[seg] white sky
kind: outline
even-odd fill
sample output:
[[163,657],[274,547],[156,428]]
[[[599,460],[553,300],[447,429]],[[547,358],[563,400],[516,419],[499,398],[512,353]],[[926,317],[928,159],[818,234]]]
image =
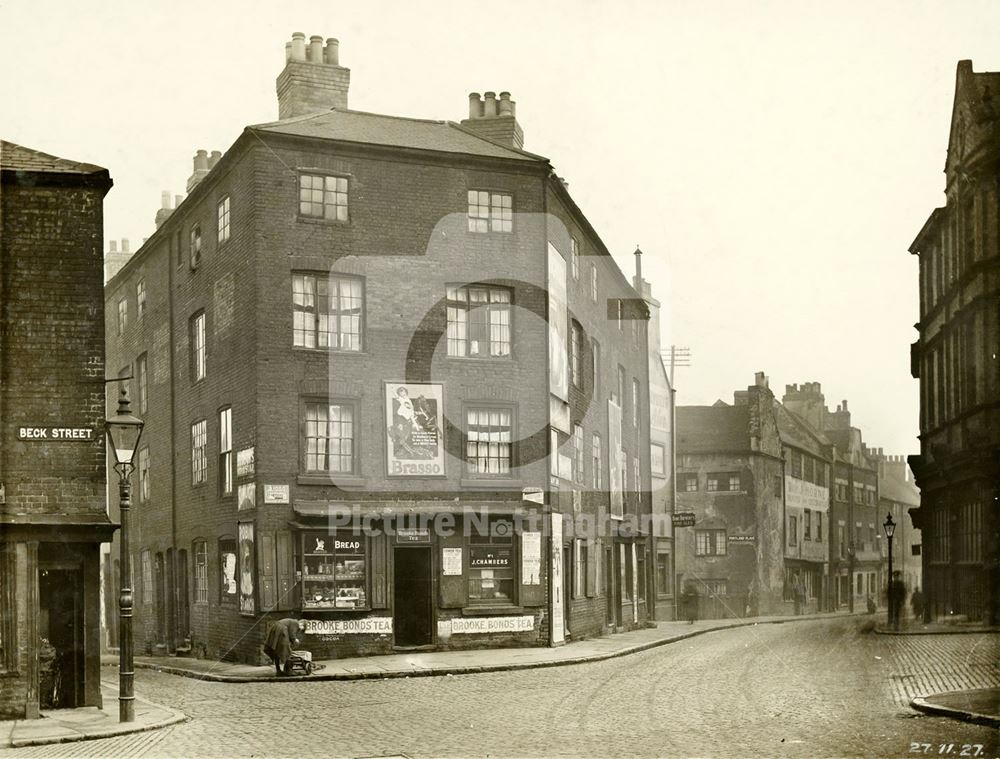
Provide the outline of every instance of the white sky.
[[620,264],[631,276],[635,245],[642,246],[644,272],[663,304],[664,343],[690,347],[694,365],[676,372],[680,404],[707,404],[753,382],[754,371],[765,371],[779,399],[786,384],[820,380],[830,408],[846,398],[867,442],[893,453],[917,452],[917,386],[909,376],[909,347],[917,318],[916,261],[906,250],[932,209],[943,202],[943,169],[958,59],[971,58],[975,71],[1000,70],[1000,4],[994,0],[869,2],[592,0],[588,2],[357,2],[297,0],[288,11],[264,2],[0,0],[0,136],[31,148],[108,167],[116,184],[105,202],[105,236],[131,239],[134,250],[151,232],[162,189],[182,194],[196,148],[227,150],[245,125],[277,119],[274,81],[284,64],[284,44],[295,31],[340,39],[341,63],[351,69],[350,106],[358,110],[457,121],[467,116],[469,91],[511,91],[528,149],[547,156]]

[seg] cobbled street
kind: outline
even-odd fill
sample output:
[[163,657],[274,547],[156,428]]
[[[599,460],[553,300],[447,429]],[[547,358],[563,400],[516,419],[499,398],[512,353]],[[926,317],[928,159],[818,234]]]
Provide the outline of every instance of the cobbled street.
[[94,741],[0,751],[2,757],[362,757],[403,755],[411,757],[554,757],[558,756],[737,757],[894,757],[940,754],[942,744],[954,744],[953,756],[969,745],[967,756],[998,756],[996,729],[918,713],[907,707],[909,698],[934,691],[1000,686],[998,635],[880,636],[866,630],[862,619],[842,618],[749,627],[707,634],[631,656],[585,665],[471,675],[349,682],[214,683],[140,670],[136,677],[139,696],[185,711],[190,721],[157,731]]

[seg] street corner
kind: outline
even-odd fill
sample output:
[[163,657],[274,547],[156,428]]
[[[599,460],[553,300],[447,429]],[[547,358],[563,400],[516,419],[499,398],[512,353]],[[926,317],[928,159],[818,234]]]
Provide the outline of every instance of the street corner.
[[1000,688],[987,688],[981,689],[955,691],[916,697],[910,700],[911,707],[924,713],[938,715],[995,728],[1000,728]]

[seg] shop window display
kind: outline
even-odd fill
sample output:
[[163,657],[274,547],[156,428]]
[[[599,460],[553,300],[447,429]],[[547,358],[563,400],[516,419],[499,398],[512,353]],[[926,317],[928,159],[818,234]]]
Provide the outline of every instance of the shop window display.
[[323,532],[307,532],[302,534],[302,609],[368,609],[367,587],[367,564],[364,538],[352,535],[340,537]]
[[472,523],[468,552],[469,602],[473,605],[509,604],[514,602],[514,530],[512,521],[506,518],[491,516],[485,524]]

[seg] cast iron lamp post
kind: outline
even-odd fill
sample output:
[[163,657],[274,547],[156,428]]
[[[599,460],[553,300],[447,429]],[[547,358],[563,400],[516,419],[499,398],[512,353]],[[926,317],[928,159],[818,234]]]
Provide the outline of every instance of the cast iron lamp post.
[[131,495],[131,474],[134,468],[133,460],[143,428],[143,421],[131,414],[127,391],[122,389],[117,413],[105,422],[107,438],[115,455],[114,469],[119,474],[120,518],[121,523],[120,542],[119,649],[119,722],[133,722],[135,718],[133,685],[134,681],[132,621],[133,593],[131,576],[129,518]]
[[889,606],[889,610],[890,622],[897,625],[899,621],[896,617],[896,610],[899,606],[896,602],[895,595],[899,590],[895,585],[893,575],[893,560],[892,555],[893,537],[896,525],[893,520],[891,512],[889,512],[883,526],[883,528],[888,540],[888,571],[887,594]]

